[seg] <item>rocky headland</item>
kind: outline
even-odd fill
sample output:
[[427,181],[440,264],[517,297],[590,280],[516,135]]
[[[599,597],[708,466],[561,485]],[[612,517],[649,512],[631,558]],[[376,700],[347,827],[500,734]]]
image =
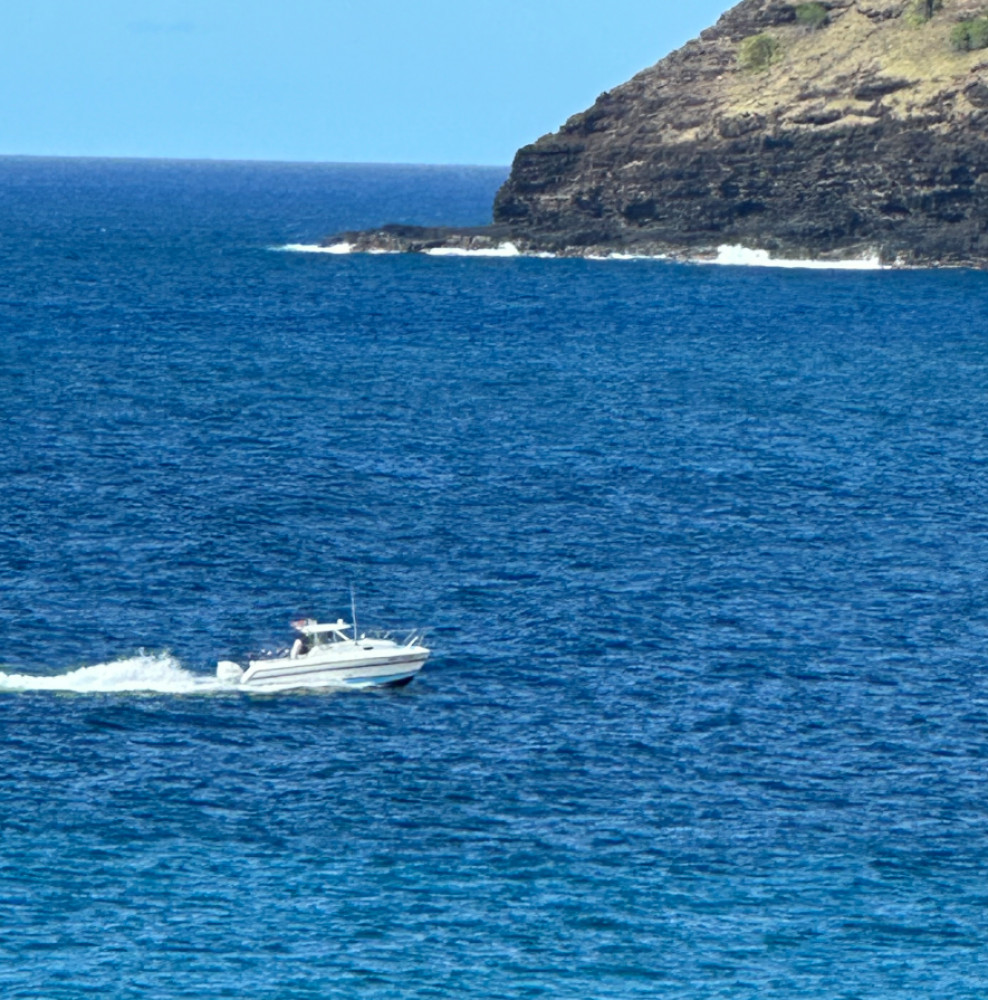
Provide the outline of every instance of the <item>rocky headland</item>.
[[576,256],[634,254],[703,258],[725,243],[767,251],[777,257],[840,261],[869,256],[904,265],[988,267],[988,0],[827,0],[821,3],[743,0],[695,39],[567,121],[561,129],[520,150],[493,207],[493,226],[474,229],[423,229],[397,225],[370,232],[338,234],[325,242],[367,251],[494,251],[509,244],[522,252]]

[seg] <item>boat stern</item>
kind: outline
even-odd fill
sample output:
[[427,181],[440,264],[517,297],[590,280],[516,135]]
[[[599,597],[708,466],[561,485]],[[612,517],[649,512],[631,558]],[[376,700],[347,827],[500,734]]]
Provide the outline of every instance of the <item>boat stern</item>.
[[231,661],[218,661],[216,672],[216,676],[219,681],[228,684],[239,684],[243,677],[244,671],[239,665]]

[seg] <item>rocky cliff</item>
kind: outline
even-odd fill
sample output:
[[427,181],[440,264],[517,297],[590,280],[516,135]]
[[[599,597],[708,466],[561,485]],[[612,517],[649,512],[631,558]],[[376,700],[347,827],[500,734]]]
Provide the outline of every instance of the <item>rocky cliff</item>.
[[[838,258],[877,253],[890,262],[988,266],[988,46],[988,0],[828,0],[822,3],[743,0],[700,36],[570,119],[559,131],[521,149],[494,206],[495,230],[432,236],[432,241],[474,246],[509,238],[525,249],[572,254],[608,252],[702,254],[723,243],[740,244],[787,256]],[[392,240],[391,248],[421,249],[414,241]]]

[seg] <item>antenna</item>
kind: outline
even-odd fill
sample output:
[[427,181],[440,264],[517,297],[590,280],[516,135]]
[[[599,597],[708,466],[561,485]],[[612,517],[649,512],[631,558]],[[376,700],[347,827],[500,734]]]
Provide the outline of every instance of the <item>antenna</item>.
[[351,611],[354,633],[354,642],[357,642],[359,635],[357,620],[356,610],[355,593],[353,585],[351,581],[350,587]]

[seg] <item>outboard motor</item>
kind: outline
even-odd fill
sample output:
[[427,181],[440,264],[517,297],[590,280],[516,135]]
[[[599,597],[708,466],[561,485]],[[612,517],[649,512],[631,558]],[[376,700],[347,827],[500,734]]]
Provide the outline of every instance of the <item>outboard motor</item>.
[[216,675],[219,681],[230,684],[239,684],[245,671],[237,664],[231,661],[219,661],[217,666]]

